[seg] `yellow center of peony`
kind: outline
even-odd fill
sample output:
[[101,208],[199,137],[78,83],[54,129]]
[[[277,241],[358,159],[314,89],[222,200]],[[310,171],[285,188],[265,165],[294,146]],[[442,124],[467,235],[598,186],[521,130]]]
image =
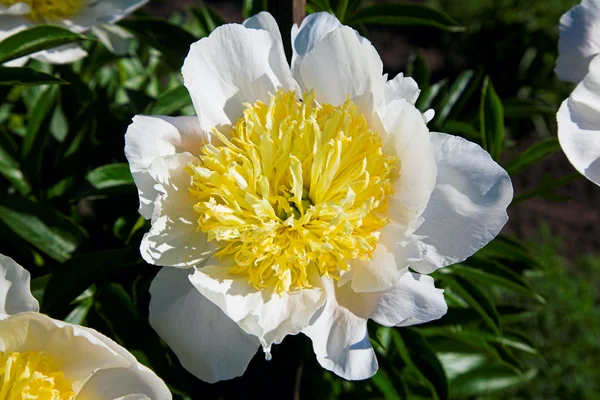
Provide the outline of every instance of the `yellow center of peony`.
[[0,400],[22,400],[26,399],[49,400],[72,400],[75,396],[70,383],[65,378],[63,372],[56,369],[50,357],[46,356],[43,352],[28,352],[22,353],[14,352],[12,353],[2,353],[2,363],[0,366]]
[[231,260],[230,273],[247,275],[250,283],[259,290],[274,285],[278,293],[310,287],[307,270],[314,264],[322,276],[338,279],[342,271],[350,270],[349,261],[355,259],[369,259],[375,249],[380,230],[388,221],[379,214],[387,207],[386,195],[392,192],[390,177],[396,158],[383,156],[381,139],[378,134],[369,128],[365,118],[350,99],[340,106],[316,105],[312,91],[304,95],[304,101],[298,101],[295,92],[278,91],[268,105],[258,101],[252,105],[247,104],[244,113],[227,136],[213,128],[215,140],[202,148],[197,162],[189,165],[188,169],[193,178],[191,193],[199,200],[193,209],[199,214],[198,229],[208,235],[208,240],[222,244],[215,255],[222,260]]
[[78,13],[84,6],[86,0],[0,0],[0,4],[7,6],[11,6],[20,3],[24,3],[28,5],[31,11],[26,15],[30,20],[38,22],[44,22],[57,21],[71,17]]

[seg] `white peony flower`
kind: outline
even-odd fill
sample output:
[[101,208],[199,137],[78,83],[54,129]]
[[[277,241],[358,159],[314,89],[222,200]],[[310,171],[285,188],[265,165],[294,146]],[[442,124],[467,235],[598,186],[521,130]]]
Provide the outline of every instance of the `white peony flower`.
[[421,114],[414,105],[420,91],[414,81],[400,74],[388,82],[379,56],[371,43],[327,13],[312,14],[291,31],[294,51],[291,68],[287,64],[277,23],[269,13],[261,13],[241,24],[224,25],[193,45],[183,67],[184,82],[192,97],[198,117],[136,116],[127,131],[125,149],[140,196],[140,213],[153,224],[143,239],[140,252],[148,263],[175,268],[162,268],[151,286],[150,323],[178,356],[183,366],[202,380],[213,382],[241,375],[260,345],[270,358],[270,348],[291,334],[305,333],[311,340],[320,365],[347,379],[365,379],[377,372],[377,361],[366,331],[368,318],[387,326],[407,326],[440,318],[448,310],[442,293],[425,274],[465,259],[494,238],[507,220],[506,209],[513,196],[509,177],[482,148],[459,137],[429,132]]
[[560,79],[579,84],[568,99],[563,102],[557,115],[558,127],[558,137],[563,150],[574,167],[587,178],[600,186],[600,57],[600,0],[583,0],[581,4],[574,7],[562,16],[560,24],[559,55],[555,71]]
[[95,330],[53,319],[38,312],[38,304],[30,291],[30,274],[10,258],[0,255],[0,399],[10,399],[69,400],[73,399],[112,400],[120,399],[135,400],[167,400],[173,398],[164,382],[149,369],[142,365],[125,349]]
[[[131,34],[114,24],[148,2],[150,0],[0,0],[0,41],[20,31],[39,24],[49,24],[62,26],[74,32],[83,33],[91,29],[97,36],[110,50],[119,54],[123,54],[128,50],[126,45],[131,38]],[[87,56],[87,52],[77,44],[68,44],[33,54],[31,57],[40,61],[53,64],[62,64],[71,63]],[[7,66],[22,66],[28,61],[29,56],[6,63]]]

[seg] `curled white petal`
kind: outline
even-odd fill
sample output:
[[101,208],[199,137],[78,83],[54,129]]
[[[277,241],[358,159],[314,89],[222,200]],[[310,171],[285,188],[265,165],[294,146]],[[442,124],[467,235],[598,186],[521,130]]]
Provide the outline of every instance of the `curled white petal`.
[[129,163],[132,174],[138,190],[140,203],[139,213],[147,219],[151,219],[158,192],[154,187],[156,183],[148,171],[151,164],[157,157],[169,156],[186,151],[197,154],[201,147],[209,141],[209,137],[201,130],[197,117],[175,117],[138,115],[133,118],[133,122],[129,125],[125,137],[125,153]]
[[37,301],[30,292],[30,273],[10,258],[0,254],[0,314],[8,315],[30,311],[36,312],[40,309]]
[[148,174],[156,181],[155,188],[159,194],[155,201],[151,230],[143,236],[140,249],[142,256],[146,262],[156,265],[183,268],[188,268],[200,263],[210,256],[215,250],[212,244],[208,242],[206,234],[197,231],[197,223],[198,215],[193,208],[196,201],[190,192],[192,177],[186,170],[187,165],[197,159],[189,153],[180,153],[174,155],[156,158],[148,169]]
[[580,5],[576,5],[561,17],[560,22],[560,32],[558,48],[559,52],[555,71],[560,79],[576,83],[582,81],[588,71],[589,64],[596,55],[600,53],[600,1],[596,0],[583,0]]
[[600,186],[600,56],[597,56],[590,65],[590,71],[572,93],[568,99],[563,102],[557,115],[558,127],[558,137],[563,150],[574,167],[587,178]]
[[436,161],[438,168],[438,175],[434,190],[423,214],[423,222],[414,233],[412,246],[416,248],[418,255],[409,265],[419,273],[429,273],[439,268],[462,261],[484,246],[496,236],[509,219],[506,210],[512,200],[513,192],[512,184],[507,172],[496,163],[485,150],[478,145],[456,136],[439,133],[431,133],[431,138],[436,150]]

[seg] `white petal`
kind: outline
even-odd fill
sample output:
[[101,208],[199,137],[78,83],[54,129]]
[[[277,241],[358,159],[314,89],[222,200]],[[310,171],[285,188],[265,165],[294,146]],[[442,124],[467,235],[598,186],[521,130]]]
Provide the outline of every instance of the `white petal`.
[[360,380],[370,378],[378,371],[378,363],[368,335],[366,318],[359,317],[338,301],[338,296],[344,298],[344,292],[351,291],[350,285],[346,284],[342,288],[338,288],[328,279],[323,279],[323,284],[328,294],[325,306],[314,322],[301,331],[310,338],[313,344],[313,349],[322,367],[333,372],[344,379],[353,380]]
[[271,345],[280,343],[286,335],[293,335],[299,333],[307,324],[316,311],[323,305],[326,295],[320,287],[320,283],[316,271],[310,273],[309,278],[314,287],[290,293],[279,294],[270,288],[259,290],[255,289],[248,281],[247,276],[230,274],[227,267],[216,260],[212,259],[207,262],[207,266],[197,269],[190,279],[193,285],[205,296],[219,307],[246,332],[258,337],[268,357]]
[[200,379],[210,383],[241,376],[259,347],[259,339],[244,332],[214,304],[199,293],[189,280],[191,270],[181,270],[173,268],[163,268],[153,281],[150,290],[151,296],[149,320],[152,326],[175,353],[184,368]]
[[404,99],[408,102],[414,105],[416,102],[420,93],[421,92],[413,78],[409,77],[404,77],[403,73],[398,73],[395,78],[386,82],[385,93],[385,104],[389,103],[394,100]]
[[30,292],[30,273],[10,258],[0,254],[0,314],[4,314],[8,315],[30,311],[36,312],[40,309],[37,301]]
[[366,40],[361,40],[351,28],[343,26],[329,33],[306,54],[299,63],[297,68],[294,72],[294,77],[298,76],[303,85],[303,91],[314,90],[316,101],[336,105],[342,104],[349,96],[363,114],[368,118],[373,114],[377,105],[384,100],[385,84],[383,78],[383,67],[381,59],[372,44]]
[[576,83],[580,82],[588,72],[588,67],[594,56],[600,53],[600,2],[596,0],[583,0],[580,5],[574,7],[562,16],[560,20],[559,53],[555,70],[560,79]]
[[266,12],[261,12],[247,19],[243,22],[243,26],[250,29],[264,30],[268,32],[279,42],[283,45],[283,41],[279,27],[275,19],[270,13]]
[[208,137],[200,128],[198,118],[193,116],[185,117],[147,116],[139,115],[133,118],[133,122],[128,128],[125,137],[125,153],[140,196],[140,214],[147,219],[151,218],[156,198],[159,193],[154,189],[155,181],[148,173],[148,168],[155,158],[188,151],[194,154],[198,154],[201,147],[209,141]]
[[316,46],[327,34],[336,29],[341,27],[342,25],[336,17],[326,12],[318,12],[311,14],[304,18],[300,26],[294,24],[291,33],[291,38],[293,54],[291,63],[293,75],[296,80],[304,90],[305,86],[302,82],[298,67],[301,63],[304,56]]
[[405,271],[400,280],[387,291],[370,293],[353,293],[347,290],[342,292],[344,295],[340,301],[357,315],[363,318],[370,318],[383,326],[407,326],[424,323],[441,318],[447,311],[447,306],[443,294],[443,290],[435,288],[433,278],[426,275],[422,275]]
[[83,58],[87,57],[88,53],[77,44],[67,44],[58,47],[34,53],[31,57],[41,62],[53,64],[66,64],[75,62]]
[[0,3],[0,16],[4,15],[17,16],[22,16],[27,14],[30,12],[30,8],[28,4],[23,2],[20,2],[9,6],[1,5]]
[[558,127],[558,135],[561,146],[570,161],[577,170],[593,182],[600,185],[600,56],[597,56],[590,65],[590,71],[572,93],[568,99],[563,102],[557,115]]
[[[382,118],[385,129],[385,142],[384,153],[398,158],[398,170],[393,178],[394,194],[388,197],[388,214],[391,219],[404,227],[405,234],[413,232],[420,224],[419,216],[423,213],[427,206],[435,186],[438,169],[436,162],[435,150],[428,130],[419,111],[411,104],[402,98],[401,100],[394,100],[386,106]],[[401,235],[398,240],[402,239],[407,235]]]
[[134,40],[134,35],[128,31],[116,25],[102,24],[92,28],[93,32],[104,45],[113,53],[120,56],[127,55],[131,46],[131,44]]
[[102,0],[89,2],[87,6],[82,9],[81,12],[69,19],[60,22],[68,28],[78,32],[82,32],[93,26],[103,24],[113,24],[119,21],[139,8],[146,4],[150,0]]
[[78,393],[79,398],[90,399],[109,400],[121,398],[134,399],[170,400],[172,397],[170,392],[165,383],[151,370],[138,362],[134,356],[125,349],[112,340],[98,332],[92,329],[83,327],[78,327],[102,342],[107,347],[129,362],[129,366],[104,369],[96,371],[83,387],[80,393]]
[[124,358],[107,346],[87,329],[50,318],[42,314],[31,312],[27,312],[10,316],[0,322],[0,352],[24,352],[29,351],[38,352],[42,351],[51,358],[59,369],[65,372],[74,385],[77,392],[97,369],[126,368],[131,365],[131,361]]
[[481,147],[460,137],[439,133],[432,133],[431,138],[436,150],[436,160],[438,167],[438,175],[435,189],[423,215],[423,224],[414,232],[417,237],[415,244],[421,260],[412,262],[411,267],[421,273],[429,273],[439,268],[462,261],[484,246],[496,236],[508,220],[506,209],[512,200],[513,190],[509,175]]
[[206,131],[213,127],[226,127],[234,123],[243,115],[244,103],[253,103],[258,100],[268,103],[271,95],[281,88],[289,90],[295,89],[296,85],[292,78],[280,41],[267,31],[247,28],[237,24],[219,26],[210,35],[193,44],[182,68],[185,84],[191,96],[202,127]]
[[192,177],[186,170],[186,166],[197,158],[188,153],[180,153],[174,155],[156,158],[151,165],[148,172],[156,182],[155,189],[160,193],[155,202],[151,230],[144,235],[140,249],[142,256],[146,262],[156,265],[186,268],[196,265],[206,259],[214,250],[213,244],[207,242],[207,236],[202,232],[197,232],[197,220],[199,216],[193,209],[196,200],[189,191],[192,183]]
[[365,260],[355,259],[350,262],[352,274],[352,289],[357,292],[367,292],[387,290],[393,286],[400,278],[402,274],[400,270],[404,265],[402,264],[398,265],[395,255],[382,243],[378,243],[371,260]]

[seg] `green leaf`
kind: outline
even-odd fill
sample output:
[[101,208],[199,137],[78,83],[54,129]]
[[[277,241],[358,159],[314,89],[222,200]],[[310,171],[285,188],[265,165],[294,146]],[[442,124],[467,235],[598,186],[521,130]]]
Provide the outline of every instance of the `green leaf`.
[[174,69],[180,70],[184,60],[188,53],[191,45],[197,40],[192,34],[178,26],[163,19],[147,17],[140,17],[136,18],[129,18],[119,22],[121,26],[130,31],[139,38],[140,41],[158,50],[163,53],[165,61]]
[[63,309],[69,305],[73,300],[93,284],[98,282],[109,274],[112,270],[137,263],[139,260],[139,254],[137,249],[127,248],[123,248],[115,250],[107,250],[89,254],[78,254],[54,270],[46,287],[43,299],[43,311],[50,312]]
[[425,59],[420,51],[416,54],[413,54],[409,60],[409,64],[407,68],[407,76],[412,77],[416,82],[421,90],[425,90],[429,87],[430,79],[430,70]]
[[494,304],[484,292],[467,280],[455,275],[447,274],[442,274],[443,279],[448,282],[449,286],[469,304],[473,309],[477,311],[483,320],[494,332],[499,333],[501,332],[502,326],[498,312]]
[[31,191],[31,187],[27,179],[22,172],[20,164],[13,156],[0,145],[0,173],[13,184],[22,195],[27,195]]
[[376,374],[370,379],[374,385],[383,395],[386,400],[402,400],[402,398],[396,390],[392,381],[384,369],[380,368]]
[[554,138],[548,138],[537,143],[522,152],[504,166],[507,172],[512,175],[522,172],[538,162],[552,155],[561,149],[558,139]]
[[453,397],[472,397],[479,396],[501,391],[529,382],[537,375],[537,371],[532,369],[523,374],[515,372],[513,369],[503,366],[485,366],[472,370],[458,377],[452,381],[451,392]]
[[532,250],[518,240],[503,235],[499,235],[493,240],[476,253],[475,257],[484,258],[491,258],[499,260],[505,260],[514,263],[516,262],[525,264],[532,269],[536,267],[542,267],[540,260]]
[[432,27],[451,32],[460,32],[466,29],[447,14],[440,10],[427,5],[410,3],[387,3],[385,4],[376,4],[359,10],[348,20],[348,24],[367,23],[402,26],[417,26]]
[[87,239],[87,232],[74,221],[55,210],[33,202],[28,199],[6,194],[0,194],[0,219],[13,230],[16,234],[54,259],[61,262],[68,260],[73,252]]
[[529,297],[534,298],[543,303],[545,302],[540,296],[536,294],[529,284],[518,275],[494,261],[479,261],[475,259],[470,259],[465,265],[457,264],[449,267],[449,270],[464,278],[472,280],[484,285],[495,285]]
[[489,77],[485,77],[481,93],[480,114],[480,129],[482,145],[490,154],[494,160],[499,160],[501,156],[504,143],[504,117],[502,104],[496,93]]
[[45,142],[48,136],[44,128],[49,126],[54,108],[56,104],[56,99],[57,91],[55,87],[48,87],[42,93],[34,105],[27,124],[27,132],[22,144],[22,157],[27,158],[35,151],[36,157],[40,156],[43,149],[43,142]]
[[556,114],[557,110],[553,107],[540,103],[534,100],[522,99],[506,99],[502,101],[505,118],[509,119],[524,118],[530,118],[535,115],[539,114],[544,115],[549,115]]
[[436,116],[434,123],[438,126],[444,125],[449,117],[456,115],[468,100],[474,91],[477,84],[480,79],[480,75],[471,70],[467,70],[462,72],[453,83],[446,96],[442,106]]
[[87,40],[92,40],[92,39],[58,26],[50,25],[39,25],[19,32],[1,41],[0,42],[0,64],[40,51],[56,47],[65,44]]
[[[434,103],[438,98],[448,84],[448,79],[444,79],[428,87],[423,89],[417,101],[416,106],[421,112],[424,112],[431,108]],[[409,64],[407,71],[411,70],[413,64]]]
[[451,120],[445,123],[440,129],[440,132],[444,132],[447,133],[461,136],[471,141],[480,142],[481,137],[479,131],[471,124],[463,121]]
[[187,89],[183,84],[172,88],[162,93],[147,109],[146,113],[153,115],[171,115],[193,103]]
[[88,173],[86,180],[96,189],[105,189],[123,185],[130,185],[134,184],[128,163],[115,163],[96,168],[96,169]]
[[582,179],[584,177],[577,172],[573,173],[558,179],[553,178],[550,174],[546,174],[543,176],[539,186],[535,189],[521,194],[515,197],[511,203],[512,206],[516,205],[524,201],[537,197],[541,197],[551,201],[564,200],[565,198],[556,194],[556,189],[557,189],[571,182]]
[[[421,375],[431,383],[431,387],[435,392],[438,399],[443,400],[449,399],[449,390],[447,378],[443,368],[434,350],[427,342],[422,335],[418,333],[415,329],[404,328],[395,331],[394,333],[402,337],[403,344],[408,353],[411,362],[418,370]],[[397,336],[394,338],[397,340]]]
[[0,66],[0,86],[5,85],[37,86],[42,85],[65,84],[69,83],[66,81],[46,73],[40,72],[28,67],[8,67]]
[[[428,327],[439,327],[451,325],[463,325],[477,323],[481,323],[481,317],[479,312],[470,308],[449,307],[448,312],[443,317],[438,320],[432,321],[427,324]],[[532,314],[532,311],[528,309],[514,306],[497,306],[496,309],[502,320],[508,318],[512,318],[516,316],[527,316]]]

